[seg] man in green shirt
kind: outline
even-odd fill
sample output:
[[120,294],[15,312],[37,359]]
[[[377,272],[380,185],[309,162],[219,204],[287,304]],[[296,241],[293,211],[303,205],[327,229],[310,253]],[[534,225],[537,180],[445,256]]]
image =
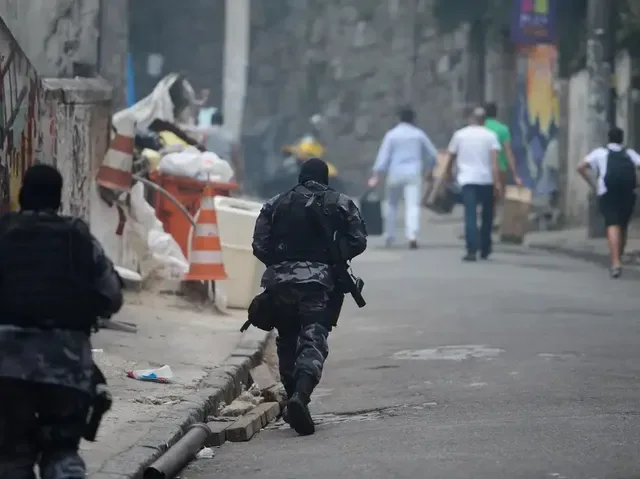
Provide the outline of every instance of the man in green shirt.
[[[522,186],[522,182],[517,172],[516,167],[515,160],[511,146],[511,134],[508,126],[497,119],[497,105],[492,102],[485,105],[485,112],[486,118],[484,126],[496,134],[498,138],[501,148],[498,158],[500,174],[501,191],[504,191],[508,178],[508,173],[510,169],[513,174],[515,183]],[[494,210],[498,202],[494,201]]]

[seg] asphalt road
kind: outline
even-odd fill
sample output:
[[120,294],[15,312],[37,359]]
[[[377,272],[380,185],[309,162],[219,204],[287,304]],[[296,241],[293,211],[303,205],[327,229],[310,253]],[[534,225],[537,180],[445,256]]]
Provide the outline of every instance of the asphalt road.
[[299,438],[290,428],[276,424],[245,443],[225,444],[211,460],[196,460],[181,478],[369,479],[494,479],[505,478],[628,479],[640,477],[640,323],[638,319],[639,283],[629,280],[612,281],[601,268],[568,258],[518,248],[498,249],[490,261],[463,265],[461,243],[443,227],[433,227],[424,234],[423,248],[415,251],[376,248],[376,242],[357,264],[357,272],[366,279],[367,308],[359,310],[350,302],[330,340],[331,355],[311,408],[319,428],[314,436]]

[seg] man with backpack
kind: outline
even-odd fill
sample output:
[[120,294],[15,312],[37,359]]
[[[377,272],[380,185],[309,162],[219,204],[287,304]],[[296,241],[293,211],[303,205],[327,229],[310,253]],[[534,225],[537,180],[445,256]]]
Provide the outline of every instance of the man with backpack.
[[[610,273],[612,278],[618,278],[621,274],[621,259],[626,243],[628,226],[634,209],[636,197],[635,190],[637,186],[636,169],[640,167],[640,155],[635,151],[624,146],[624,133],[622,129],[613,126],[608,134],[608,144],[604,147],[597,148],[587,155],[576,169],[595,191],[598,197],[600,209],[605,221],[607,237],[611,258],[611,266]],[[589,169],[595,172],[597,176],[596,183],[589,173]]]

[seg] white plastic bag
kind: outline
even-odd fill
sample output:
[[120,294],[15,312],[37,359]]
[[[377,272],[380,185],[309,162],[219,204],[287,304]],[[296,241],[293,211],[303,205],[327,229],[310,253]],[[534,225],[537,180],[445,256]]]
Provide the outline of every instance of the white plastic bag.
[[146,201],[144,197],[144,186],[140,183],[136,183],[132,189],[130,195],[131,229],[136,233],[137,241],[131,243],[136,245],[139,258],[141,275],[146,278],[153,274],[165,279],[180,279],[189,271],[189,265],[174,237],[164,231],[162,223],[155,215],[155,211]]
[[230,181],[234,173],[230,165],[225,161],[219,158],[215,153],[209,152],[200,152],[197,148],[191,147],[179,152],[175,152],[167,154],[160,160],[158,167],[159,171],[165,174],[170,175],[190,178],[202,181],[213,181],[226,182]]

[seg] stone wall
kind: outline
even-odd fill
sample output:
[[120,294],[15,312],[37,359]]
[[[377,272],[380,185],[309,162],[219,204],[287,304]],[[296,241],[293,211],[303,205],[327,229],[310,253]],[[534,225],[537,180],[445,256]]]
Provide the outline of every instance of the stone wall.
[[187,74],[190,82],[197,91],[205,88],[210,90],[210,102],[214,105],[221,105],[222,95],[222,78],[223,48],[225,33],[225,2],[221,0],[191,0],[180,2],[173,0],[131,0],[129,4],[130,26],[130,40],[137,99],[147,96],[162,77],[171,72],[183,72]]
[[324,0],[252,0],[251,5],[251,43],[244,129],[249,138],[260,136],[265,137],[261,160],[272,152],[268,151],[273,145],[294,139],[308,128],[308,119],[317,112],[326,118],[321,133],[328,147],[329,157],[352,183],[361,185],[373,161],[382,136],[394,123],[396,110],[403,102],[410,101],[418,112],[418,122],[441,148],[445,146],[452,133],[463,121],[466,95],[467,35],[465,29],[444,37],[437,33],[428,0],[397,0],[386,2],[363,0],[328,1]]

